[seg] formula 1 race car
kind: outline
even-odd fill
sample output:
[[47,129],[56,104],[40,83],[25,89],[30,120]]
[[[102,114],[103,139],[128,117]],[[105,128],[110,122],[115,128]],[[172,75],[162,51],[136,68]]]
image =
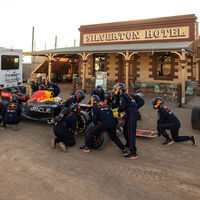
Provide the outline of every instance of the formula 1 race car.
[[49,124],[54,124],[55,122],[55,118],[60,112],[62,108],[62,106],[64,102],[62,99],[58,98],[53,98],[52,92],[50,91],[40,90],[30,95],[23,96],[19,99],[21,99],[22,112],[21,113],[22,118],[24,118],[39,121],[46,122]]
[[[32,94],[26,95],[15,93],[18,97],[18,101],[21,105],[21,116],[22,120],[24,118],[39,121],[46,122],[49,124],[54,124],[54,119],[60,112],[62,108],[62,104],[65,102],[60,99],[61,98],[53,98],[52,93],[53,92],[49,91],[40,90]],[[7,104],[9,98],[8,97],[7,101],[2,101],[0,105],[1,109],[0,110],[2,114],[2,107],[6,104]],[[13,94],[12,92],[10,96]]]

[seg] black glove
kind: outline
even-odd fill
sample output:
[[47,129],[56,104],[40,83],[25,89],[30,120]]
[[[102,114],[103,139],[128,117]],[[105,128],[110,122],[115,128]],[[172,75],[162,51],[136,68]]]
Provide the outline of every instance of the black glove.
[[126,113],[123,117],[125,119],[125,121],[128,117]]
[[72,131],[71,129],[71,132],[74,136],[76,133],[76,131]]

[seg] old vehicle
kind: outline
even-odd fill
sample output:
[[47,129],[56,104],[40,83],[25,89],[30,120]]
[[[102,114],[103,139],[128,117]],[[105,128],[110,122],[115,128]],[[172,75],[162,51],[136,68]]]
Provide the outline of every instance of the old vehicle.
[[9,87],[18,86],[22,85],[22,50],[10,49],[2,48],[1,46],[0,51],[0,89],[6,88]]
[[23,87],[22,74],[22,50],[13,49],[9,49],[1,47],[0,48],[0,86],[1,96],[2,100],[8,100],[11,95],[17,91],[21,91],[23,94],[25,91],[25,87]]

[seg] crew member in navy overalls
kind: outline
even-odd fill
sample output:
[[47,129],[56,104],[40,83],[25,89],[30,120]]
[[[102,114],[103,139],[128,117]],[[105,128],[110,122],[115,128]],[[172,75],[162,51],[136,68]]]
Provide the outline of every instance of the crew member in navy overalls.
[[80,103],[85,97],[85,93],[81,90],[77,90],[74,95],[68,98],[65,102],[64,106],[62,107],[70,108],[70,104],[71,106],[74,102],[74,105],[76,103]]
[[3,119],[3,105],[1,101],[0,103],[0,125],[2,123]]
[[30,83],[30,93],[31,93],[35,92],[39,90],[39,84],[36,80],[36,82],[32,80]]
[[141,115],[139,111],[139,110],[145,103],[145,101],[144,100],[140,94],[130,94],[133,99],[135,100],[137,106],[139,117],[138,115],[138,120],[141,120]]
[[20,120],[21,110],[21,106],[18,102],[18,96],[14,94],[13,94],[10,99],[10,102],[4,106],[3,111],[3,129],[2,127],[3,131],[5,129],[7,124],[9,124],[13,125],[13,129],[16,130],[17,130],[17,124],[19,124],[19,123],[21,119]]
[[80,110],[80,106],[79,108],[78,104],[73,104],[70,109],[66,108],[63,109],[56,120],[53,131],[55,136],[56,137],[51,140],[51,146],[52,148],[56,148],[56,144],[58,144],[59,147],[62,151],[67,152],[67,147],[70,146],[74,146],[76,142],[75,141],[74,135],[76,130],[77,118],[77,116]]
[[115,93],[116,95],[120,95],[120,104],[118,110],[118,112],[124,112],[126,113],[125,124],[123,128],[123,133],[126,140],[126,147],[129,147],[130,151],[130,153],[129,154],[125,156],[125,158],[130,159],[137,159],[138,157],[136,151],[137,151],[135,139],[136,139],[136,129],[138,117],[138,112],[136,103],[134,99],[129,95],[127,90],[125,87],[125,85],[120,83],[115,87]]
[[48,90],[53,92],[53,97],[57,97],[60,93],[60,89],[58,85],[56,83],[50,82],[46,79],[44,79],[43,78],[42,83],[45,87],[45,90]]
[[99,100],[101,99],[96,95],[95,95],[90,98],[90,103],[92,107],[92,119],[95,125],[95,126],[91,128],[92,129],[88,131],[85,140],[85,145],[79,148],[85,152],[89,152],[91,151],[90,148],[95,136],[102,133],[102,132],[107,131],[109,136],[113,142],[117,145],[119,149],[121,149],[123,154],[126,155],[129,153],[125,150],[124,146],[121,141],[116,134],[116,121],[114,117],[113,118],[113,113],[109,106]]
[[104,100],[105,98],[104,103],[110,106],[111,107],[112,107],[113,97],[114,94],[112,92],[108,91],[104,93]]
[[112,97],[112,101],[111,106],[113,109],[118,108],[120,104],[120,100],[121,98],[119,92],[119,87],[125,88],[125,85],[123,83],[120,83],[116,84],[113,88],[113,92],[114,90]]
[[[105,97],[104,103],[108,105],[113,109],[117,108],[119,107],[120,97],[121,96],[117,95],[113,92],[108,91],[104,93],[104,99]],[[115,88],[114,89],[115,91]]]
[[145,103],[144,99],[138,94],[131,94],[131,96],[135,101],[138,109],[140,109]]
[[[152,100],[153,107],[154,109],[158,109],[158,116],[157,127],[158,135],[161,136],[161,135],[167,140],[161,144],[166,145],[168,145],[167,146],[172,144],[175,142],[181,142],[189,140],[193,142],[191,143],[195,145],[197,142],[196,136],[179,136],[179,131],[181,124],[179,120],[175,115],[176,114],[172,113],[170,109],[166,106],[164,106],[164,101],[162,98],[158,97],[157,97]],[[169,136],[166,131],[166,130],[170,130],[172,138],[172,140]]]
[[102,87],[103,86],[98,85],[97,87],[96,85],[96,88],[92,90],[91,95],[91,96],[96,95],[100,98],[101,101],[104,101],[105,100],[104,93],[105,93]]

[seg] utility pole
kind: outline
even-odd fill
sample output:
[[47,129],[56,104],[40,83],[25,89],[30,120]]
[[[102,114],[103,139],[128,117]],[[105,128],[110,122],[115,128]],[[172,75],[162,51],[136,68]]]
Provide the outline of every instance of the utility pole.
[[34,25],[32,28],[32,49],[31,49],[33,53],[34,49]]
[[57,47],[57,36],[55,36],[55,50]]
[[74,48],[76,45],[76,39],[74,39]]
[[[32,28],[32,48],[31,50],[33,53],[34,49],[34,25]],[[34,58],[35,57],[31,56],[31,65],[32,63],[31,69],[31,73],[33,71],[34,67]]]

